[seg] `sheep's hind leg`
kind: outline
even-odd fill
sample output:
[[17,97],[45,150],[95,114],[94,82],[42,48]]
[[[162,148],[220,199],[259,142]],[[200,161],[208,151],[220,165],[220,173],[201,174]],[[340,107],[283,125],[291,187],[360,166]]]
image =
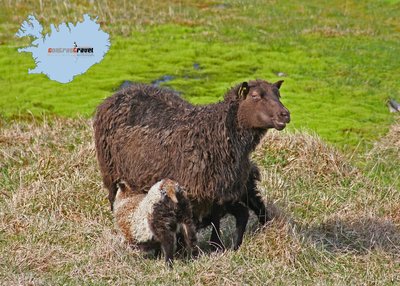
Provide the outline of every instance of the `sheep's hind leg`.
[[210,239],[210,244],[213,248],[214,251],[224,251],[225,249],[221,240],[220,226],[221,214],[221,210],[222,206],[216,205],[212,206],[211,219],[212,231]]
[[259,222],[261,225],[265,225],[267,222],[271,220],[270,214],[268,212],[262,199],[257,190],[257,195],[253,190],[253,193],[248,196],[247,204],[250,209],[253,210],[257,217]]

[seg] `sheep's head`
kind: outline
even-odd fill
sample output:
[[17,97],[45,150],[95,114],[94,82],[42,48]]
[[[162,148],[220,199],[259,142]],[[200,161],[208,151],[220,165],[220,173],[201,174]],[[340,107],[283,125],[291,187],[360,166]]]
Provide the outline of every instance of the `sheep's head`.
[[272,84],[262,80],[255,80],[257,81],[243,82],[237,90],[237,94],[240,98],[238,113],[238,118],[240,125],[246,128],[254,128],[265,129],[274,128],[278,130],[281,130],[285,128],[286,124],[290,122],[290,114],[280,101],[280,95],[279,90],[283,82],[282,80]]

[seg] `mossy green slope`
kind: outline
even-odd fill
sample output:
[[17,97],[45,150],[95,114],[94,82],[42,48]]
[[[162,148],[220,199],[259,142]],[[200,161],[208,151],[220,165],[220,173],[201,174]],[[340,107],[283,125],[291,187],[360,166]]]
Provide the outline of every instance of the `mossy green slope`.
[[[18,40],[4,33],[6,23],[2,23],[4,45],[0,45],[0,83],[4,90],[0,97],[0,114],[7,117],[30,112],[34,114],[50,113],[73,118],[78,115],[91,116],[96,105],[103,99],[112,94],[123,80],[149,83],[166,75],[172,76],[172,80],[163,84],[178,91],[188,100],[199,105],[219,101],[229,87],[243,80],[261,78],[273,81],[280,79],[286,80],[282,90],[284,104],[291,110],[293,119],[290,128],[304,128],[314,130],[324,138],[341,146],[367,145],[386,132],[393,118],[388,112],[385,104],[388,97],[399,98],[400,83],[398,79],[400,46],[399,25],[395,20],[399,14],[399,3],[379,2],[369,2],[363,3],[347,1],[346,5],[339,3],[311,1],[301,5],[292,0],[278,3],[266,3],[259,1],[244,3],[234,1],[225,3],[195,3],[160,5],[160,16],[167,8],[177,13],[177,17],[159,16],[164,18],[160,23],[147,25],[134,18],[136,25],[127,32],[122,32],[129,19],[114,22],[110,27],[103,24],[104,29],[111,34],[112,47],[102,62],[91,67],[85,74],[77,76],[71,83],[63,84],[52,81],[42,74],[28,75],[27,71],[35,65],[31,55],[17,52],[18,47],[28,44],[28,40]],[[15,22],[6,33],[12,34],[17,31],[19,23]],[[95,14],[92,8],[86,7],[80,11]],[[69,11],[69,21],[76,16],[74,11]],[[103,17],[111,22],[111,17],[105,12]],[[45,28],[49,19],[42,19]],[[40,15],[38,10],[26,4]]]

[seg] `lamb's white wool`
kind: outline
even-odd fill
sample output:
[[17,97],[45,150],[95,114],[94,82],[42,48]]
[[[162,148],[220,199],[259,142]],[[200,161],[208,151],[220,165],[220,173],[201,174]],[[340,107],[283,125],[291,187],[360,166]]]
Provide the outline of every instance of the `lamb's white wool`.
[[154,205],[162,199],[161,190],[161,184],[163,183],[163,179],[151,187],[151,188],[143,200],[139,204],[137,208],[134,212],[129,219],[131,223],[130,229],[133,236],[137,242],[145,242],[150,240],[154,237],[150,227],[148,220],[148,216],[152,214],[154,209]]

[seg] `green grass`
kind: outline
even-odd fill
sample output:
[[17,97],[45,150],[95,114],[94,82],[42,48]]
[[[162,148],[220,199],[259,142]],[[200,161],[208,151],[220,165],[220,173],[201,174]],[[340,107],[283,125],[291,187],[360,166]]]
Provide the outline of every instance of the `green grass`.
[[[230,1],[224,4],[219,2],[161,4],[141,2],[134,4],[109,4],[101,1],[93,7],[77,2],[61,5],[44,5],[43,10],[27,0],[14,6],[4,3],[0,52],[0,83],[3,89],[0,99],[0,114],[7,118],[29,113],[39,115],[44,113],[60,115],[66,117],[91,116],[96,106],[103,99],[111,95],[123,80],[130,80],[149,83],[165,75],[175,77],[167,85],[179,91],[188,100],[199,105],[219,101],[228,88],[240,81],[257,78],[273,81],[284,78],[285,82],[282,88],[283,102],[291,111],[293,119],[289,128],[302,128],[314,130],[323,138],[342,147],[368,146],[387,131],[393,120],[385,105],[387,98],[393,97],[399,100],[400,83],[398,79],[400,46],[399,25],[396,20],[399,15],[400,7],[398,3],[385,1],[358,2],[348,1],[343,5],[339,2],[310,1],[300,4],[290,1],[275,3]],[[112,46],[102,62],[94,66],[68,84],[62,84],[49,80],[44,74],[28,75],[27,70],[35,65],[29,53],[17,53],[17,48],[28,44],[27,39],[18,39],[13,36],[29,13],[36,15],[47,31],[50,23],[79,20],[83,13],[99,16],[103,29],[110,33]],[[55,17],[55,11],[66,13],[61,17]],[[200,64],[200,69],[194,69],[193,64]],[[278,72],[283,72],[286,76],[278,77]]]

